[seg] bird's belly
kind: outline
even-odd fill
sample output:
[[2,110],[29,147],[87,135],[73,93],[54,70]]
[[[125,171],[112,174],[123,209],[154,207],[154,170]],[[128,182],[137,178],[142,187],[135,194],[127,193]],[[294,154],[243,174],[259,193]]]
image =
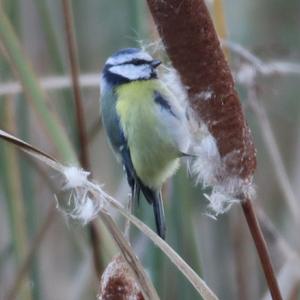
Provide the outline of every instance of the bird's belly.
[[132,159],[133,165],[138,176],[146,186],[151,187],[149,188],[159,189],[166,180],[174,174],[179,166],[179,159],[173,154],[172,156],[172,149],[168,149],[164,147],[161,147],[154,149],[152,147],[148,147],[143,154],[139,151],[132,150]]
[[153,188],[160,188],[163,183],[171,176],[173,175],[179,166],[179,154],[177,148],[173,143],[168,134],[167,130],[163,126],[159,126],[159,120],[156,119],[155,114],[151,115],[151,110],[144,113],[135,114],[136,118],[131,118],[130,121],[131,125],[127,126],[127,131],[128,143],[134,168],[138,176],[146,186]]

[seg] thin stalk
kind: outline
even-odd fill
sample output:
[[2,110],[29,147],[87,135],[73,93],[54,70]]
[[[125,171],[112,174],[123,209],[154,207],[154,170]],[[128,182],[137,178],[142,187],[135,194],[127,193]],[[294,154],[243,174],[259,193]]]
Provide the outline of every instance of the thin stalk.
[[[68,76],[62,75],[53,75],[55,76],[44,77],[39,80],[42,90],[52,90],[54,91],[63,89],[67,89],[72,85]],[[20,83],[16,81],[0,83],[0,96],[11,95],[22,93],[23,89]],[[99,73],[87,73],[85,74],[81,74],[79,80],[80,78],[80,84],[82,88],[99,88]]]
[[34,255],[35,255],[37,251],[45,237],[45,236],[51,225],[56,211],[55,203],[53,202],[48,210],[46,217],[41,226],[37,234],[31,244],[31,248],[29,249],[28,253],[21,266],[18,272],[14,282],[8,294],[7,299],[8,300],[12,300],[16,299],[18,292],[19,289],[28,271],[28,270],[34,259]]
[[70,0],[63,0],[63,7],[65,26],[66,36],[67,40],[68,52],[69,61],[71,69],[72,85],[74,97],[76,113],[78,131],[79,135],[79,139],[81,151],[80,160],[82,167],[87,170],[90,170],[90,163],[88,151],[88,141],[85,122],[82,100],[79,81],[79,66],[78,57],[74,27],[74,23],[71,3]]
[[[26,204],[25,209],[27,218],[26,218],[28,230],[28,235],[29,239],[32,239],[36,233],[38,229],[39,214],[37,208],[37,196],[35,192],[34,185],[34,174],[27,160],[19,159],[18,164],[19,162],[20,167],[23,196],[26,200]],[[18,122],[18,129],[19,135],[23,138],[28,139],[30,134],[30,111],[25,100],[23,95],[18,95],[16,98],[16,115]],[[32,287],[32,291],[33,299],[37,300],[40,299],[41,292],[40,275],[38,263],[38,259],[36,256],[33,261],[31,266],[30,273],[31,279],[34,283]]]
[[45,39],[47,42],[48,50],[51,55],[54,67],[60,74],[64,71],[64,65],[62,57],[60,51],[58,42],[56,37],[52,19],[49,13],[49,9],[46,0],[35,0],[35,3],[41,22],[43,28],[45,33]]
[[[85,120],[79,81],[79,67],[76,38],[75,34],[72,7],[70,0],[63,0],[63,8],[66,34],[68,50],[68,55],[71,69],[72,83],[75,105],[80,148],[80,162],[82,166],[85,170],[91,170],[90,160],[88,150],[88,139]],[[96,223],[92,222],[88,228],[93,251],[93,255],[95,270],[99,276],[102,272],[103,268],[102,267],[100,249],[101,240],[99,232],[97,228]]]
[[[27,240],[30,240],[36,229],[36,213],[35,196],[32,183],[32,177],[28,169],[25,161],[22,160],[18,161],[19,165],[20,181],[22,193],[22,200],[26,200],[26,205],[23,205],[26,212],[24,212],[27,228]],[[20,100],[15,103],[15,107],[12,109],[17,112],[14,119],[15,121],[15,126],[19,132],[22,132],[21,135],[23,137],[27,136],[28,128],[28,108],[24,99],[23,95],[16,95],[16,97],[9,97],[10,101]],[[9,17],[16,32],[21,36],[21,28],[22,16],[20,8],[20,0],[4,0],[3,4],[8,17]],[[27,279],[34,283],[31,287],[31,296],[33,300],[39,299],[40,293],[40,279],[37,258],[33,262]],[[2,76],[5,78],[11,78],[9,66],[4,60],[4,69],[2,69]],[[8,102],[7,106],[12,106]],[[12,199],[7,199],[10,201],[15,201]]]
[[0,40],[5,51],[5,53],[12,67],[22,84],[28,99],[32,104],[38,115],[47,129],[47,131],[52,139],[58,150],[66,162],[71,163],[76,163],[77,161],[73,148],[63,128],[54,114],[50,112],[46,104],[46,98],[44,93],[40,87],[37,79],[34,73],[22,52],[19,41],[10,22],[1,6],[0,9]]
[[[48,51],[51,57],[52,62],[51,67],[60,74],[63,74],[65,70],[65,64],[59,48],[59,42],[55,33],[55,29],[53,24],[54,20],[52,18],[50,14],[49,6],[46,0],[35,0],[35,2],[38,12],[43,29],[45,33],[45,38],[47,45]],[[73,129],[75,124],[75,115],[71,112],[73,112],[73,105],[71,93],[69,90],[66,90],[61,93],[62,100],[60,106],[63,112],[63,115],[71,126],[70,126],[72,133],[72,137],[74,137],[75,133]]]
[[93,220],[89,225],[88,229],[89,233],[89,237],[92,245],[93,254],[93,258],[95,270],[97,275],[99,276],[103,271],[102,261],[101,256],[102,258],[101,250],[101,246],[100,248],[102,238],[100,237],[100,233],[97,226]]
[[270,256],[268,251],[266,242],[264,238],[259,224],[252,203],[250,199],[245,199],[241,204],[247,223],[253,239],[259,256],[266,280],[268,284],[272,298],[274,300],[283,300],[279,288],[275,274],[272,265]]
[[141,263],[134,253],[132,248],[128,241],[124,236],[111,217],[108,213],[101,211],[100,210],[99,215],[103,222],[113,238],[115,242],[118,246],[124,258],[131,270],[136,280],[139,285],[145,299],[154,300],[159,300],[158,295],[153,285],[145,271]]
[[[11,148],[5,144],[5,161],[6,169],[5,167],[7,182],[6,181],[8,205],[10,209],[11,233],[13,242],[17,265],[22,261],[26,255],[28,244],[28,237],[27,237],[25,212],[21,181],[20,180],[21,176],[18,164],[16,150]],[[4,109],[5,116],[5,124],[9,131],[15,131],[15,122],[13,116],[13,101],[8,100]],[[28,300],[32,299],[31,289],[28,283],[21,288],[20,295]],[[30,279],[26,277],[27,283]]]

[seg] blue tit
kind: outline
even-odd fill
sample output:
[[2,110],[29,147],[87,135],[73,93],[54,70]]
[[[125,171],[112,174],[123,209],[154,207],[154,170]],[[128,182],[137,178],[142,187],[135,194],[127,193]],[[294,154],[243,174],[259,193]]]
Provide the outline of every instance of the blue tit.
[[180,158],[185,155],[188,145],[188,132],[186,124],[186,114],[172,93],[158,76],[157,69],[161,62],[153,58],[146,52],[137,48],[127,48],[118,51],[108,58],[101,74],[100,86],[101,90],[101,110],[103,123],[110,145],[119,161],[123,164],[132,193],[133,197],[139,199],[140,190],[146,199],[153,207],[157,232],[161,238],[165,238],[166,229],[164,211],[161,195],[161,189],[164,182],[175,173],[179,166]]

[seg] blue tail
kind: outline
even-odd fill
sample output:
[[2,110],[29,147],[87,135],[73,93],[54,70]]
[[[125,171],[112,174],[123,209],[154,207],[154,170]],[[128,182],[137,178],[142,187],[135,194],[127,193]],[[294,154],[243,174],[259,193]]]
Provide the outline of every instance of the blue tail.
[[166,230],[165,217],[163,203],[160,191],[154,191],[151,189],[143,185],[141,185],[141,190],[143,193],[146,199],[149,203],[153,205],[153,208],[156,226],[156,230],[159,236],[163,239],[165,239],[166,235]]

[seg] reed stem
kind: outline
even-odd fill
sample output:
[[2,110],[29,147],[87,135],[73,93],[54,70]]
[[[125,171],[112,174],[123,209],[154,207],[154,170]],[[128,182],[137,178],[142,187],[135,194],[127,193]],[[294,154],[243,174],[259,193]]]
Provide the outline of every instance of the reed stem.
[[[73,93],[74,95],[75,106],[77,123],[77,127],[79,136],[80,154],[80,162],[82,166],[85,170],[91,170],[90,160],[88,150],[88,139],[85,120],[79,81],[80,74],[76,38],[74,27],[74,22],[72,9],[72,5],[70,0],[63,0],[63,9],[65,25],[66,36],[68,49],[68,54],[71,71]],[[88,229],[93,251],[94,264],[97,275],[101,274],[103,269],[101,261],[100,246],[100,235],[95,222],[91,222]]]
[[242,208],[251,234],[257,250],[259,256],[266,280],[270,290],[271,295],[273,300],[281,300],[283,299],[281,295],[275,274],[272,265],[270,256],[268,251],[266,242],[264,238],[259,224],[256,216],[252,202],[248,199],[244,199],[246,200],[242,202]]

